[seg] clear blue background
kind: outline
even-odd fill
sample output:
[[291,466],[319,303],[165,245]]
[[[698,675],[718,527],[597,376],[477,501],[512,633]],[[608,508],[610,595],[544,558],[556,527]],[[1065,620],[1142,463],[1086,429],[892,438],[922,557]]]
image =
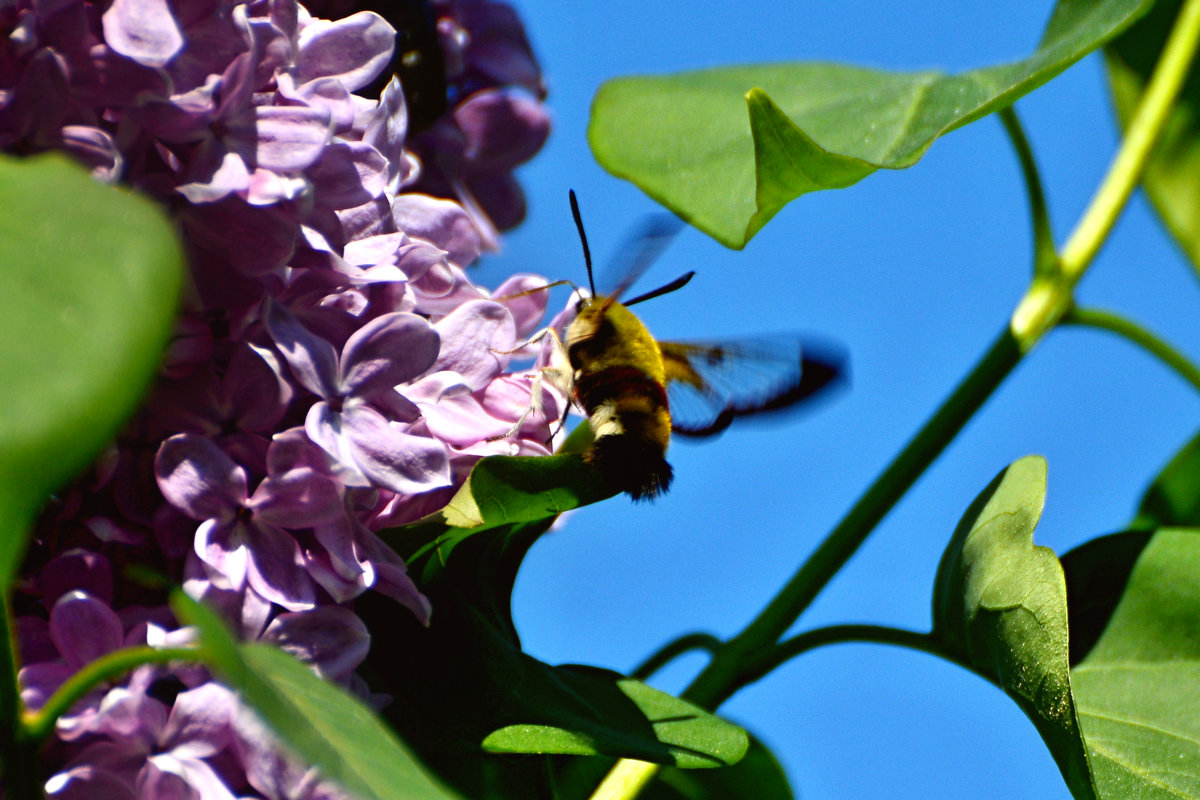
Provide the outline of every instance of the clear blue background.
[[[638,308],[661,338],[733,336],[780,330],[812,330],[845,343],[853,360],[853,388],[819,411],[774,427],[739,427],[703,444],[676,443],[669,454],[677,475],[671,494],[652,505],[617,499],[578,511],[530,552],[515,590],[515,618],[528,651],[550,663],[581,662],[628,671],[668,639],[696,629],[730,636],[758,612],[979,357],[1004,324],[1027,283],[1031,248],[1027,209],[1017,166],[997,118],[991,117],[946,136],[908,171],[878,173],[848,190],[807,195],[789,206],[742,252],[728,251],[695,230],[685,230],[640,286],[648,289],[693,268],[699,275],[686,289]],[[529,195],[529,219],[482,268],[479,279],[492,285],[517,269],[583,281],[583,266],[565,195],[570,187],[579,193],[594,253],[601,264],[621,246],[630,230],[656,204],[596,166],[584,140],[590,98],[607,77],[754,61],[831,60],[888,68],[964,70],[1021,57],[1033,49],[1053,3],[933,2],[660,2],[528,0],[516,3],[547,76],[555,130],[544,152],[519,173]],[[843,622],[870,622],[928,631],[930,588],[939,557],[964,507],[1002,467],[1024,454],[1041,453],[1049,460],[1049,495],[1036,540],[1061,552],[1128,522],[1146,483],[1196,430],[1200,400],[1171,372],[1122,341],[1093,330],[1056,330],[1022,365],[801,619],[798,629]],[[805,800],[833,798],[1067,798],[1067,791],[1032,726],[1001,692],[973,675],[924,654],[875,645],[842,645],[811,652],[736,695],[721,710],[768,742]],[[1117,141],[1101,60],[1094,55],[1017,104],[1042,169],[1058,243],[1066,238],[1103,174]],[[1199,358],[1198,284],[1139,194],[1078,291],[1081,304],[1121,309]],[[704,663],[694,654],[659,675],[656,684],[677,692]]]

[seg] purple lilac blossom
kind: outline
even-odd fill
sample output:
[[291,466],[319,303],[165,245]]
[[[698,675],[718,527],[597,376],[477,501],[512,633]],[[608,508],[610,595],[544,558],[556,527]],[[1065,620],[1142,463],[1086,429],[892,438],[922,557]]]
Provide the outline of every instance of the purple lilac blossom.
[[[127,0],[10,0],[0,5],[0,147],[10,153],[68,151],[100,180],[130,184],[160,201],[177,219],[191,266],[175,336],[145,407],[82,480],[56,498],[39,523],[17,596],[22,698],[36,709],[81,666],[124,645],[171,646],[190,640],[168,612],[161,591],[121,578],[127,564],[151,568],[218,610],[242,639],[271,642],[298,656],[319,674],[369,696],[356,671],[371,641],[352,605],[366,590],[385,594],[427,625],[434,610],[376,530],[418,519],[444,505],[479,458],[494,454],[544,455],[564,400],[544,386],[545,419],[529,418],[506,437],[530,405],[533,377],[510,362],[537,354],[519,346],[540,324],[547,302],[540,277],[519,274],[492,291],[473,284],[466,268],[524,215],[524,199],[511,171],[538,151],[549,132],[544,83],[520,23],[510,6],[488,0],[435,0],[432,4],[446,68],[447,112],[413,138],[403,88],[394,78],[377,96],[360,96],[391,60],[395,31],[379,13],[355,10],[349,0]],[[62,717],[44,755],[49,797],[336,798],[338,793],[283,757],[229,692],[196,665],[157,665],[97,688]]]

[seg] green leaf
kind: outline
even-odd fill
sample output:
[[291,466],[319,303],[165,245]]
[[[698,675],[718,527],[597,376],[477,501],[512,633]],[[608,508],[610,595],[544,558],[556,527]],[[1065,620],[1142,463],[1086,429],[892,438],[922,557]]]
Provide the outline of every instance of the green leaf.
[[1154,534],[1147,531],[1127,531],[1096,538],[1066,553],[1061,560],[1066,580],[1070,628],[1070,661],[1073,667],[1085,658],[1101,636],[1122,596],[1136,562]]
[[343,690],[317,677],[310,669],[285,652],[262,644],[236,644],[213,612],[177,591],[172,598],[172,607],[178,617],[199,631],[203,660],[250,706],[280,741],[300,759],[362,800],[413,798],[451,800],[456,796],[433,781],[396,737],[366,706]]
[[781,209],[794,198],[813,191],[848,187],[875,171],[878,166],[864,160],[827,151],[815,142],[782,111],[763,90],[756,88],[746,94],[755,159],[756,212],[746,227],[745,240],[749,240]]
[[[493,752],[586,755],[622,755],[689,769],[719,767],[735,763],[745,755],[748,745],[745,731],[690,703],[636,681],[605,670],[581,667],[559,667],[560,679],[573,682],[579,695],[592,697],[598,709],[605,709],[599,724],[589,714],[571,718],[566,725],[510,724],[493,731],[483,741],[484,749]],[[627,720],[619,720],[618,712],[631,714]],[[537,716],[546,716],[539,708]]]
[[[1142,547],[1126,547],[1135,562],[1126,581],[1112,587],[1120,597],[1097,643],[1071,673],[1079,719],[1085,736],[1097,788],[1102,798],[1172,799],[1200,797],[1200,670],[1200,529],[1162,529],[1146,543],[1143,534],[1125,534],[1121,537],[1143,536]],[[1072,569],[1073,576],[1087,571]]]
[[[737,764],[717,769],[685,770],[665,766],[639,795],[640,800],[743,800],[749,796],[758,800],[790,800],[794,797],[785,772],[773,755],[760,740],[751,735],[747,753]],[[557,762],[555,796],[567,800],[588,798],[615,761],[601,758],[576,758]]]
[[1046,82],[1123,29],[1150,6],[1150,0],[1060,0],[1036,51],[1024,60],[956,75],[935,72],[901,73],[824,63],[792,63],[740,66],[666,75],[620,78],[603,84],[594,99],[588,137],[595,157],[606,170],[633,183],[684,219],[728,246],[740,249],[785,203],[809,191],[847,186],[879,168],[897,169],[914,165],[937,137],[1006,106]]
[[24,549],[22,537],[47,496],[84,468],[111,439],[136,406],[154,372],[170,332],[182,274],[183,257],[172,226],[157,205],[131,191],[98,183],[82,168],[58,155],[23,159],[0,158],[0,295],[10,299],[0,319],[0,544],[0,585],[6,585]]
[[1131,528],[1144,529],[1174,526],[1200,526],[1200,434],[1196,434],[1174,457],[1153,482],[1144,495]]
[[[1195,268],[1200,272],[1200,72],[1193,68],[1183,87],[1145,170],[1143,182],[1153,206]],[[1115,108],[1122,127],[1126,127],[1132,117],[1182,4],[1182,0],[1160,0],[1147,15],[1104,47]]]
[[495,456],[483,459],[473,468],[465,484],[443,510],[443,517],[449,526],[480,531],[508,524],[530,522],[554,517],[566,511],[613,496],[614,492],[604,488],[597,472],[576,453],[538,457],[519,457]]
[[606,486],[601,475],[580,456],[591,442],[591,426],[585,423],[578,426],[555,455],[539,457],[492,456],[483,459],[474,466],[465,483],[443,509],[408,525],[379,531],[380,537],[411,563],[428,557],[426,580],[446,562],[454,548],[470,537],[495,528],[552,520],[566,511],[612,497],[617,493]]
[[396,614],[394,601],[369,597],[361,598],[355,607],[370,629],[389,632],[374,639],[365,673],[371,686],[396,698],[384,714],[435,770],[469,797],[503,797],[508,790],[535,797],[530,787],[544,784],[550,778],[542,759],[529,755],[516,758],[486,751],[549,753],[589,752],[689,767],[735,762],[745,748],[744,732],[695,707],[610,671],[578,666],[552,667],[522,652],[510,614],[510,597],[516,570],[525,552],[550,523],[542,522],[496,528],[463,540],[439,569],[422,573],[431,577],[421,585],[433,603],[434,614],[428,629]]
[[1073,705],[1070,682],[1066,585],[1062,569],[1052,551],[1031,542],[1045,500],[1046,462],[1035,455],[1017,461],[1001,472],[970,506],[960,522],[940,564],[934,591],[934,629],[949,653],[1001,687],[1027,714],[1045,741],[1075,798],[1096,797],[1089,777],[1088,763]]

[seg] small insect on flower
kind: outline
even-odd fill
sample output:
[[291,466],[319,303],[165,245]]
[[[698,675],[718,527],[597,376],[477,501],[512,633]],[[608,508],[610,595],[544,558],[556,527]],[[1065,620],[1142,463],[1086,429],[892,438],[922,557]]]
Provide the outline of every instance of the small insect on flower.
[[[551,382],[587,416],[595,440],[584,456],[614,488],[629,493],[634,500],[652,499],[667,490],[674,474],[665,457],[671,433],[696,437],[710,436],[723,430],[737,417],[786,408],[809,399],[844,375],[844,359],[829,353],[813,354],[798,335],[784,334],[734,341],[684,343],[655,340],[629,306],[677,290],[693,277],[692,271],[659,288],[623,302],[622,295],[650,265],[679,227],[678,221],[654,220],[640,238],[641,247],[633,252],[614,290],[605,294],[596,294],[589,249],[574,191],[569,200],[582,245],[591,293],[586,296],[579,289],[575,315],[561,339],[552,327],[539,332],[526,345],[549,335],[553,344],[549,365],[541,369],[537,378]],[[542,413],[536,400],[529,413]],[[559,281],[536,291],[571,282]],[[534,399],[542,396],[535,386]]]

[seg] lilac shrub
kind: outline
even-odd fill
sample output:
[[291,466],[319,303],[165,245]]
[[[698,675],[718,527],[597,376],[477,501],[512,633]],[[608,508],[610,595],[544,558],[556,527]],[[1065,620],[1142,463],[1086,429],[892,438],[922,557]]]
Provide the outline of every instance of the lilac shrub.
[[[545,280],[521,274],[490,291],[471,282],[465,268],[524,215],[524,200],[511,170],[539,150],[549,131],[541,76],[518,19],[509,6],[485,0],[444,0],[431,4],[445,67],[446,113],[412,136],[404,88],[394,77],[375,97],[360,95],[390,64],[395,31],[381,15],[340,4],[299,5],[295,0],[6,0],[0,7],[0,145],[9,154],[65,150],[102,180],[130,184],[160,201],[178,222],[191,267],[175,337],[144,408],[84,479],[57,496],[39,524],[16,596],[23,700],[35,710],[82,665],[123,645],[176,645],[189,637],[166,610],[161,590],[127,578],[126,566],[148,567],[219,610],[243,639],[273,642],[302,658],[324,677],[369,694],[354,673],[370,643],[352,602],[365,591],[379,591],[428,624],[431,606],[375,531],[419,518],[443,506],[478,459],[491,454],[547,454],[551,430],[545,419],[531,417],[505,437],[529,406],[533,382],[508,353],[541,323],[546,293],[513,297]],[[61,717],[43,765],[52,797],[331,797],[337,794],[273,750],[233,696],[200,668],[145,665],[117,684],[100,687]],[[564,401],[545,388],[546,418],[555,419]]]

